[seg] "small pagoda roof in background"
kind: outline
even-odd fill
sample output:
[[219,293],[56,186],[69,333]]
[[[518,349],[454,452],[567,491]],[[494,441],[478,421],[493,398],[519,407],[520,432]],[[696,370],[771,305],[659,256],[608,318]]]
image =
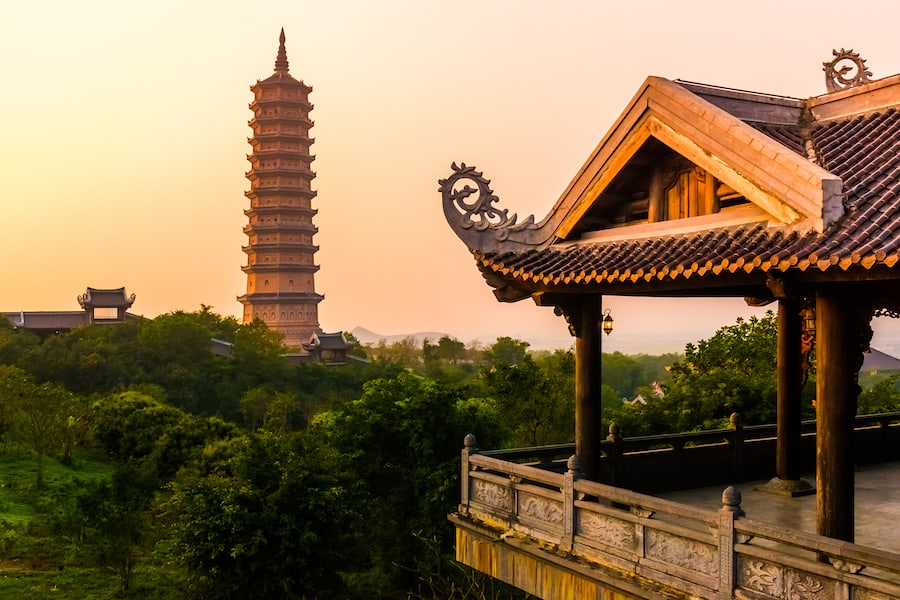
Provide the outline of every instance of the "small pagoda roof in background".
[[322,350],[347,350],[353,347],[353,344],[348,341],[342,332],[336,332],[334,333],[314,333],[307,344],[304,344],[304,349],[311,350],[315,349]]
[[85,294],[78,296],[78,301],[81,306],[86,309],[91,308],[130,308],[133,304],[136,298],[135,293],[128,297],[124,287],[112,289],[100,289],[88,287]]

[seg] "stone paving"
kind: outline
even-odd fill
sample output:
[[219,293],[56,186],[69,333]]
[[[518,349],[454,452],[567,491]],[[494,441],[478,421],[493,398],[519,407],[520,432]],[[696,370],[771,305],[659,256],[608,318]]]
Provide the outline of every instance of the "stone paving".
[[[876,465],[871,465],[859,468],[855,474],[855,543],[900,553],[900,461]],[[736,486],[742,493],[742,507],[748,518],[772,524],[816,533],[816,494],[795,497],[781,496],[754,489],[766,481],[742,483]],[[724,487],[710,487],[664,493],[656,496],[702,508],[715,509],[721,508],[721,497]],[[807,474],[803,478],[814,484],[814,475]]]

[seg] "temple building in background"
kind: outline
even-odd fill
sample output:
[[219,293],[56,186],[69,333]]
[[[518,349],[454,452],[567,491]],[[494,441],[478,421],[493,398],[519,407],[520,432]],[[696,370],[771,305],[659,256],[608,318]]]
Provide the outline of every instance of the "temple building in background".
[[136,298],[135,294],[127,295],[124,287],[112,289],[102,289],[87,287],[85,293],[76,297],[83,310],[71,311],[17,311],[1,313],[10,321],[15,328],[29,331],[44,336],[66,333],[77,328],[90,325],[120,324],[131,318],[142,318],[128,312]]
[[311,185],[313,179],[310,130],[314,123],[308,118],[312,107],[307,98],[312,88],[290,75],[283,28],[273,74],[251,86],[254,98],[250,105],[254,117],[248,122],[254,133],[249,140],[253,152],[247,156],[252,168],[245,174],[251,186],[245,194],[250,201],[250,208],[244,211],[249,221],[244,230],[249,242],[243,249],[247,256],[247,264],[241,268],[247,275],[246,293],[238,297],[243,306],[243,322],[248,323],[258,318],[283,335],[285,345],[298,348],[309,344],[315,334],[319,334],[318,305],[324,297],[315,290],[315,274],[319,269],[314,260],[318,247],[312,243],[318,228],[312,223],[317,211],[310,206],[316,194]]

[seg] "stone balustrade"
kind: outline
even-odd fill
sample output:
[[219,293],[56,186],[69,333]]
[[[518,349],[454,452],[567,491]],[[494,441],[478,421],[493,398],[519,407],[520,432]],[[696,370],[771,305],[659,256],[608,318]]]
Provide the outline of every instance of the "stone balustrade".
[[900,555],[755,521],[742,515],[740,493],[733,487],[725,488],[721,510],[705,510],[579,478],[579,460],[570,456],[564,474],[479,453],[474,436],[467,436],[462,456],[462,494],[458,512],[449,517],[457,529],[457,560],[543,598],[597,597],[646,598],[657,597],[727,599],[830,599],[877,600],[900,598]]

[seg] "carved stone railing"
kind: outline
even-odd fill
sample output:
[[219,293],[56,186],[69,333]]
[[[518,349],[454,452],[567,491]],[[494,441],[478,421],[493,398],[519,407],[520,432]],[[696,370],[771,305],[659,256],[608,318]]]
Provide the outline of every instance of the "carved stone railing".
[[[775,474],[776,425],[743,426],[733,414],[731,428],[680,434],[632,437],[620,437],[616,427],[602,444],[601,482],[644,492],[655,492],[769,478]],[[900,459],[900,412],[857,416],[854,425],[854,457],[858,466]],[[562,473],[566,467],[566,461],[574,452],[574,443],[549,446],[486,451],[482,454],[507,461],[526,464]],[[815,421],[804,421],[801,426],[802,436],[800,463],[804,470],[814,470],[815,461]]]
[[[900,554],[875,549],[759,522],[742,516],[740,493],[731,486],[723,492],[723,507],[717,511],[704,510],[607,485],[579,479],[578,457],[572,456],[563,474],[478,453],[474,436],[467,436],[462,456],[462,491],[458,514],[450,515],[458,530],[471,531],[518,551],[543,558],[552,569],[569,562],[584,575],[586,563],[608,584],[610,572],[619,574],[623,586],[638,579],[644,585],[677,591],[687,597],[718,599],[734,598],[811,600],[816,598],[881,600],[900,597]],[[516,545],[516,539],[534,543]],[[505,565],[493,565],[502,574]]]

